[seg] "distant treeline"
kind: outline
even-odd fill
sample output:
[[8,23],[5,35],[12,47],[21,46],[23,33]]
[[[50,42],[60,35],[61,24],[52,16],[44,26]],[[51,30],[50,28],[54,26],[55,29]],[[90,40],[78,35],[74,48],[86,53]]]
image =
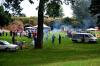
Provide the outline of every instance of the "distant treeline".
[[36,25],[37,23],[37,17],[12,17],[13,22],[15,20],[19,20],[23,22],[23,24],[29,24]]
[[[36,17],[12,17],[13,22],[14,20],[18,20],[19,22],[19,20],[23,22],[24,26],[26,24],[30,24],[34,26],[35,25],[37,24],[38,20],[38,18]],[[68,24],[73,25],[78,24],[78,21],[74,18],[64,17],[66,18],[57,18],[61,20],[61,23],[67,24],[68,26]],[[56,19],[55,19],[51,17],[44,17],[44,24],[48,25],[49,26],[53,23],[54,23]]]

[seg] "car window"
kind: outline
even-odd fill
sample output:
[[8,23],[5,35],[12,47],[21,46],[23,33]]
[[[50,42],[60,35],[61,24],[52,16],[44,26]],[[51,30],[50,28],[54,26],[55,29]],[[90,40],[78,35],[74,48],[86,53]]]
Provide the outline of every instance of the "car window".
[[88,35],[83,35],[88,38],[90,36]]
[[6,41],[3,42],[8,45],[10,44],[10,43]]
[[90,37],[95,37],[91,34],[87,35]]
[[6,45],[2,42],[0,42],[0,45]]
[[84,37],[84,34],[78,34],[79,39],[80,38]]

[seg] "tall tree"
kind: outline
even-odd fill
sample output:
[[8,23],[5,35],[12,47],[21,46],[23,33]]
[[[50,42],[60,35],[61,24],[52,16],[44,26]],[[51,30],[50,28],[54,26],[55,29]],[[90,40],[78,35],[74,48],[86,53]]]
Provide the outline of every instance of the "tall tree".
[[12,14],[18,16],[22,15],[21,12],[23,8],[20,6],[20,3],[24,0],[5,0],[4,5],[7,11],[12,11]]
[[[95,25],[95,23],[92,17],[90,16],[89,9],[91,2],[91,0],[68,0],[68,3],[65,4],[69,4],[69,2],[73,11],[73,14],[77,19],[80,23],[79,23],[81,27],[81,28],[85,29],[84,28],[92,27],[90,26],[94,27]],[[67,0],[65,0],[65,1],[66,1]],[[82,28],[82,26],[83,26],[83,27]]]
[[63,15],[62,7],[61,6],[62,2],[54,0],[53,1],[51,0],[48,4],[47,2],[46,15],[49,15],[51,17],[55,17],[53,18],[58,17],[62,17]]
[[6,25],[8,25],[11,20],[11,15],[8,11],[4,11],[4,10],[3,6],[0,6],[0,26],[2,27]]
[[97,25],[99,28],[100,30],[100,0],[91,0],[90,11],[90,12],[94,17],[96,14],[97,18]]
[[91,0],[90,11],[91,14],[94,15],[99,14],[100,12],[100,0]]
[[[79,21],[80,21],[89,16],[89,9],[88,9],[90,5],[90,2],[92,1],[88,0],[73,0],[74,2],[75,3],[71,2],[72,5],[71,6],[73,10],[73,13]],[[72,0],[70,0],[70,1],[71,1]]]

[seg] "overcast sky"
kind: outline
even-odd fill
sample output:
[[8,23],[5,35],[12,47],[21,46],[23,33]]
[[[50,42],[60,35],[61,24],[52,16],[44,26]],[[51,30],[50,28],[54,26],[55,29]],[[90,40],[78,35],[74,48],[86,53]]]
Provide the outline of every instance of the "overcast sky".
[[[23,13],[27,14],[25,15],[29,17],[32,16],[37,16],[38,14],[37,9],[36,11],[36,7],[37,7],[39,2],[37,0],[33,0],[36,2],[33,4],[31,4],[27,1],[29,0],[24,0],[21,4],[22,9],[23,7],[22,13]],[[71,5],[67,5],[63,4],[62,7],[63,7],[64,17],[72,17],[73,12],[70,6]],[[0,0],[0,3],[4,1],[5,0]]]
[[[38,1],[36,0],[34,4],[31,4],[27,1],[29,0],[26,0],[22,2],[21,5],[23,9],[22,13],[23,13],[27,14],[25,15],[29,17],[30,16],[37,16],[38,14],[37,10],[36,12],[36,8],[38,5]],[[70,6],[71,5],[62,5],[64,14],[65,16],[63,17],[68,17],[66,16],[71,17],[72,17],[73,12]]]

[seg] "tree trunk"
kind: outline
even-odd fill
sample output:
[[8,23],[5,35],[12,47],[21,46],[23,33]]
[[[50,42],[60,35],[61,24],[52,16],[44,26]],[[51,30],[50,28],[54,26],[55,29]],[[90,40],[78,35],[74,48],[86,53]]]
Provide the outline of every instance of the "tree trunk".
[[35,49],[41,49],[43,46],[43,28],[44,16],[44,0],[40,0],[39,4],[38,17],[38,24],[37,37],[36,44],[35,45]]

